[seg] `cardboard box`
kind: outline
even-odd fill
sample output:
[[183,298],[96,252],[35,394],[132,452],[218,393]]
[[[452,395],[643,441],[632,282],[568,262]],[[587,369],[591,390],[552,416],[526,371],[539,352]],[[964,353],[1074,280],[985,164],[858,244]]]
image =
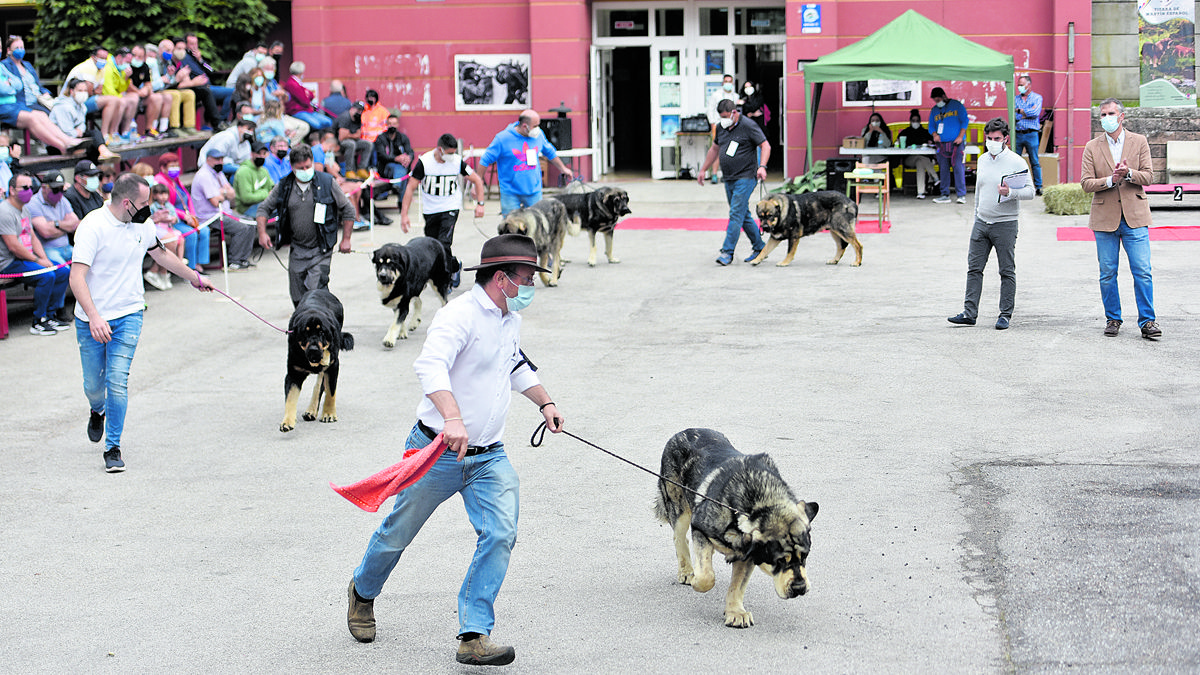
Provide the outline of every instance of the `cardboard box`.
[[861,148],[865,147],[863,138],[858,136],[848,136],[843,139],[842,147],[851,148]]
[[1041,167],[1043,187],[1048,186],[1060,184],[1059,163],[1059,158],[1058,154],[1039,154],[1039,163]]

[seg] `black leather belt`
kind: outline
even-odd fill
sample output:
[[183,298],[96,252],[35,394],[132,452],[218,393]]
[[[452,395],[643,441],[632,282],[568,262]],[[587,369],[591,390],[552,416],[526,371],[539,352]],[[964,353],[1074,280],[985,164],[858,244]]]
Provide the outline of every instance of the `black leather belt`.
[[[503,448],[503,442],[497,442],[486,446],[469,446],[464,456],[473,456],[494,451]],[[425,425],[422,421],[418,420],[417,425],[418,429],[429,438],[435,438],[439,433]],[[447,452],[453,452],[448,449]]]

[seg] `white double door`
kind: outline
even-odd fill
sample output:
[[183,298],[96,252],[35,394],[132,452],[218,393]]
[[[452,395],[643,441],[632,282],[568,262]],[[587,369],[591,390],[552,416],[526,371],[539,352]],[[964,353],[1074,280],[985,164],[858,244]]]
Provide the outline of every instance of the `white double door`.
[[658,38],[651,46],[650,109],[652,178],[670,178],[675,176],[679,168],[676,137],[684,118],[707,114],[709,98],[721,89],[724,74],[734,72],[734,48],[728,37],[714,38],[688,38],[670,39]]

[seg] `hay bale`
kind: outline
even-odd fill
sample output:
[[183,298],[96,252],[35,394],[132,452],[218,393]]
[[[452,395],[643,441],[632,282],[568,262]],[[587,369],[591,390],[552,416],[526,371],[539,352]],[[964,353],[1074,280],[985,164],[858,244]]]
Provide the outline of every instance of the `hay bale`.
[[1089,213],[1092,195],[1084,192],[1078,183],[1065,184],[1046,186],[1043,191],[1045,209],[1047,213],[1062,215],[1085,215]]

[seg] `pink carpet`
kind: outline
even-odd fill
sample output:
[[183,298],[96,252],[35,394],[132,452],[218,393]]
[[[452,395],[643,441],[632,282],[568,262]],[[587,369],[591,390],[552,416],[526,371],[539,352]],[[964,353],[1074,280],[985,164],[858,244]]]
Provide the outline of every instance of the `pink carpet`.
[[1173,194],[1176,186],[1182,187],[1185,193],[1200,193],[1200,184],[1192,184],[1180,183],[1178,184],[1166,184],[1148,185],[1144,187],[1144,192],[1151,194]]
[[[708,218],[664,218],[630,217],[619,221],[617,227],[621,229],[644,230],[678,230],[701,231],[724,231],[728,223],[728,219]],[[888,233],[890,229],[890,221],[884,221],[881,229],[877,220],[862,220],[857,224],[856,233]]]
[[[1149,233],[1151,241],[1200,241],[1200,227],[1194,226],[1164,226],[1162,227],[1151,227]],[[1086,227],[1059,227],[1057,231],[1057,241],[1094,241],[1093,231]]]

